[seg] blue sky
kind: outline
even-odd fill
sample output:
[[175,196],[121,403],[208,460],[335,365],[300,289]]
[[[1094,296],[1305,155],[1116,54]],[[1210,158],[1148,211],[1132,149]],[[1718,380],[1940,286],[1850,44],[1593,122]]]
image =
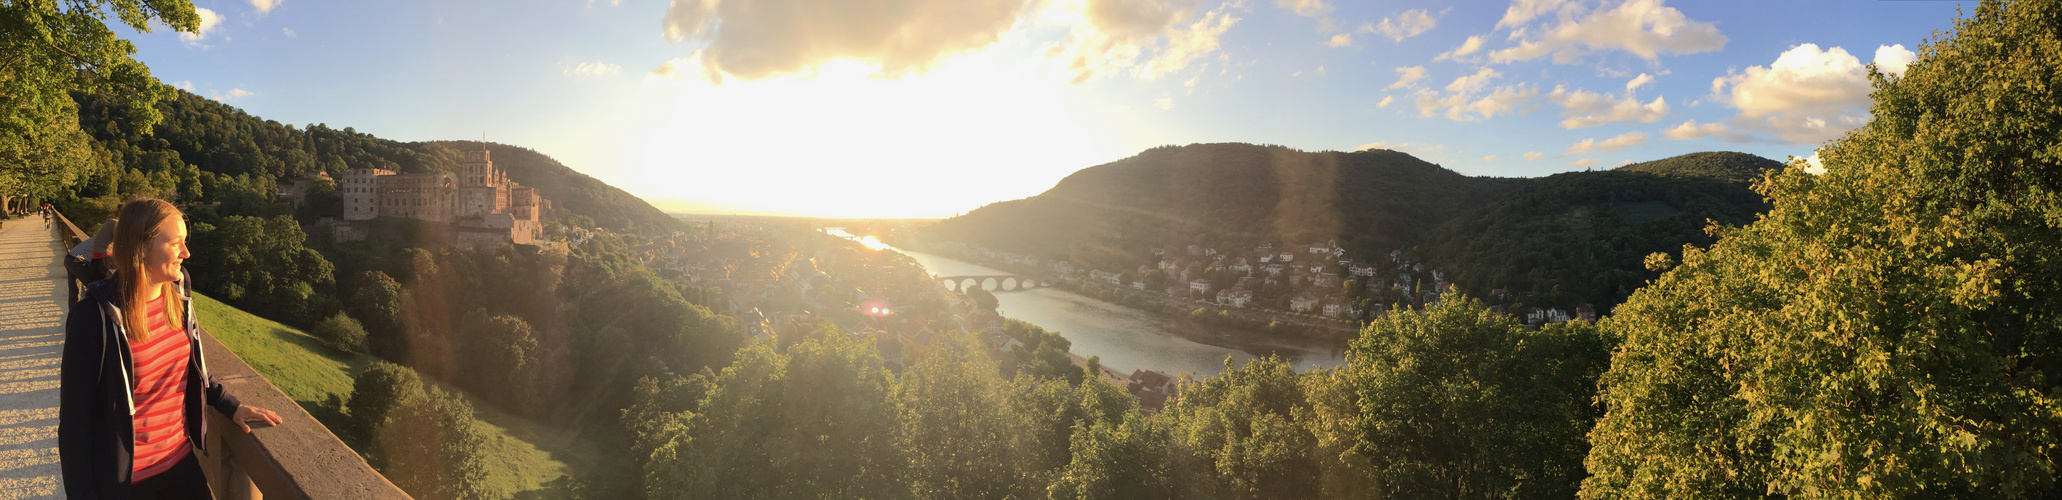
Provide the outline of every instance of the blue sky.
[[1934,33],[1952,28],[1958,2],[1659,1],[1357,2],[1334,0],[479,0],[317,2],[305,0],[199,0],[207,26],[199,36],[164,31],[129,35],[158,78],[283,123],[342,126],[402,141],[479,138],[525,146],[672,210],[780,212],[830,216],[948,216],[996,201],[1033,196],[1073,171],[1167,144],[1246,142],[1316,150],[1397,149],[1470,175],[1530,177],[1712,150],[1739,150],[1776,159],[1799,156],[1867,119],[1866,64],[1899,71]]

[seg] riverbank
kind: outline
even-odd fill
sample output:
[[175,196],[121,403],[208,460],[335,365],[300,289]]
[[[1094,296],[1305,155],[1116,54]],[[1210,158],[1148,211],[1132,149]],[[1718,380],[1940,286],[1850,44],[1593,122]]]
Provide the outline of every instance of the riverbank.
[[[1166,317],[1055,287],[1013,292],[996,292],[999,314],[1060,333],[1074,343],[1071,352],[1084,357],[1099,355],[1105,365],[1128,373],[1135,369],[1149,369],[1172,374],[1186,372],[1205,377],[1223,372],[1226,360],[1236,363],[1274,354],[1303,369],[1343,365],[1344,341],[1281,336]],[[829,236],[855,240],[877,249],[896,252],[911,258],[935,276],[1018,274],[930,253],[903,249],[859,238],[834,229],[824,232]]]

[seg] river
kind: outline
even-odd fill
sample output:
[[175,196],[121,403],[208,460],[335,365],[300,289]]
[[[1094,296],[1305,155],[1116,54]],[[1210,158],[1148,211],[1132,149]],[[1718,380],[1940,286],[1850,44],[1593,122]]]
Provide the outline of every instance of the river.
[[[1154,315],[1055,288],[1042,288],[1028,291],[996,292],[1000,314],[1061,333],[1072,343],[1070,351],[1081,356],[1099,356],[1103,364],[1128,374],[1135,369],[1150,369],[1172,374],[1185,372],[1201,376],[1214,376],[1223,371],[1226,358],[1241,364],[1256,357],[1275,353],[1302,369],[1343,365],[1343,342],[1271,338],[1263,334],[1224,328],[1197,331],[1192,327],[1178,325]],[[831,228],[825,233],[856,241],[876,249],[894,251],[909,256],[934,276],[1014,274],[951,258],[896,248],[868,238],[856,238],[841,229]]]

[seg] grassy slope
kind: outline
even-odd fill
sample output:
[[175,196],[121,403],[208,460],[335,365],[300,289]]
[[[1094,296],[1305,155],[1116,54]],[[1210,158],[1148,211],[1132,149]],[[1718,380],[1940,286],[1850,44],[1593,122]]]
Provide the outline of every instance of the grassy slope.
[[[195,303],[201,321],[207,330],[334,432],[361,451],[354,436],[347,436],[340,414],[321,407],[331,394],[348,399],[355,376],[373,361],[371,356],[342,354],[321,345],[316,339],[295,329],[244,312],[205,296],[197,296]],[[553,434],[547,427],[498,411],[467,394],[476,409],[476,424],[488,430],[488,467],[493,481],[505,491],[524,492],[543,489],[545,483],[567,473],[566,460],[595,456],[581,443],[547,438]],[[449,385],[442,385],[445,390],[457,390]]]

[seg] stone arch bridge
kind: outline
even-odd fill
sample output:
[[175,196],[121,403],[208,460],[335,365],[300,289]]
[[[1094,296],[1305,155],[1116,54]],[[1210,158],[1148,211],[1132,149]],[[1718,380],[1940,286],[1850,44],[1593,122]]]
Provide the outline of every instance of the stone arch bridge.
[[1053,283],[1015,275],[963,275],[961,276],[944,276],[936,278],[949,290],[956,292],[963,292],[974,287],[978,287],[998,292],[1006,292],[1025,291],[1036,288],[1051,287]]

